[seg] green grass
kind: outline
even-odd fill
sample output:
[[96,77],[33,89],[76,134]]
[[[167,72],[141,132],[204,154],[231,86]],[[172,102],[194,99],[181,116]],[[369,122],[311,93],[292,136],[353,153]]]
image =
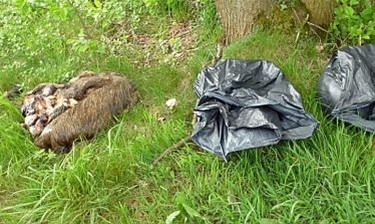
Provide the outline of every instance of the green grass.
[[[115,71],[128,75],[138,87],[143,100],[133,109],[118,116],[114,126],[101,132],[92,140],[75,144],[72,152],[65,155],[57,155],[41,151],[34,146],[28,133],[19,126],[22,118],[17,108],[20,98],[13,102],[0,98],[0,223],[164,223],[168,216],[175,211],[181,211],[174,223],[375,223],[374,179],[375,151],[373,144],[373,136],[360,130],[326,118],[316,100],[315,89],[318,78],[327,60],[327,55],[315,52],[315,40],[305,37],[295,47],[293,35],[279,31],[256,30],[252,35],[228,46],[224,51],[224,58],[265,59],[272,61],[281,68],[302,95],[306,110],[314,115],[321,123],[311,138],[297,141],[285,141],[273,146],[234,153],[228,163],[209,153],[200,150],[191,144],[171,154],[153,168],[150,163],[165,149],[191,132],[192,110],[196,99],[192,89],[194,80],[201,67],[211,59],[213,46],[205,44],[190,58],[178,65],[152,64],[150,68],[136,68],[130,56],[114,56],[102,53],[88,52],[77,55],[66,46],[60,46],[64,49],[56,53],[54,48],[42,51],[48,56],[42,65],[33,60],[27,64],[25,73],[21,68],[8,68],[2,70],[0,85],[2,92],[14,83],[22,82],[27,90],[39,82],[67,80],[80,70],[89,69],[96,71]],[[164,102],[171,97],[178,99],[178,106],[172,111],[165,108]],[[163,116],[166,121],[158,121]]]

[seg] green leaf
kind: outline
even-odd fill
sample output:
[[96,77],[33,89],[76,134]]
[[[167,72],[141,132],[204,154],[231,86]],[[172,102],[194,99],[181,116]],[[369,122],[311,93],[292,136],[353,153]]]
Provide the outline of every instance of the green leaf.
[[181,204],[188,215],[193,218],[194,217],[199,218],[203,218],[197,211],[186,204],[182,203],[184,204]]
[[349,33],[352,35],[356,35],[358,30],[356,27],[352,26],[353,27],[349,27]]
[[348,6],[349,7],[346,7],[344,8],[346,15],[351,16],[354,14],[354,9],[353,8]]
[[359,4],[359,1],[357,0],[350,0],[350,5],[353,6]]
[[370,36],[368,35],[364,35],[363,34],[362,39],[369,40],[370,40]]
[[165,222],[167,224],[172,224],[173,222],[181,212],[180,211],[176,211],[172,213],[167,217],[167,218]]
[[371,7],[364,9],[360,14],[361,18],[365,20],[366,21],[368,21],[374,18],[375,18],[375,10]]
[[88,8],[94,11],[98,9],[93,5],[94,4],[90,1],[87,1],[86,4]]
[[64,8],[63,8],[61,9],[60,10],[60,18],[62,21],[66,21],[67,19],[68,13],[68,9]]
[[100,1],[101,0],[94,0],[94,3],[97,8],[102,9],[103,5]]
[[178,204],[183,204],[187,202],[188,201],[186,196],[187,195],[182,192],[177,192],[175,196],[175,200],[177,203]]

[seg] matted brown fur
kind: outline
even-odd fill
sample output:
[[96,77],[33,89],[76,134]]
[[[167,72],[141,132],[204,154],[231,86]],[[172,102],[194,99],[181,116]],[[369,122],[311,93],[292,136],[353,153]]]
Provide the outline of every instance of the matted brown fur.
[[63,111],[51,120],[46,125],[40,135],[35,136],[35,144],[39,147],[46,149],[51,149],[56,152],[60,152],[69,151],[71,146],[74,141],[80,138],[90,139],[100,130],[109,126],[113,116],[126,109],[130,108],[138,100],[139,96],[134,86],[126,77],[111,73],[97,75],[96,73],[90,72],[84,72],[66,84],[61,88],[57,89],[54,95],[67,99],[74,99],[76,103]]

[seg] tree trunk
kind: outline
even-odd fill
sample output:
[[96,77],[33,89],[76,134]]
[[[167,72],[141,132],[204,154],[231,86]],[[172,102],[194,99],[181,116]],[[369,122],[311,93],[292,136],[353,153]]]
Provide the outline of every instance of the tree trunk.
[[323,27],[328,27],[332,19],[334,14],[334,10],[336,6],[336,1],[334,0],[301,0],[301,1],[305,6],[309,14],[309,18],[310,22]]
[[220,18],[224,29],[225,37],[225,42],[228,43],[236,39],[244,36],[250,32],[254,27],[259,17],[263,15],[267,16],[272,13],[272,6],[275,0],[217,0],[215,1],[218,14]]

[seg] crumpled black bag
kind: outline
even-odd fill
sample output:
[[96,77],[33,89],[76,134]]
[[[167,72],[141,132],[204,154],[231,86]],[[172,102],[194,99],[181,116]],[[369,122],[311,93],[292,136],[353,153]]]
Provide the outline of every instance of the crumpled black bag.
[[202,148],[214,153],[226,160],[229,153],[242,150],[275,144],[281,140],[292,139],[292,140],[309,138],[319,123],[313,116],[304,111],[300,95],[285,77],[280,69],[270,62],[262,60],[256,60],[250,61],[229,59],[218,62],[215,66],[206,68],[199,74],[194,87],[199,100],[194,111],[198,119],[191,139]]
[[332,57],[326,67],[320,79],[318,86],[318,93],[319,99],[325,111],[332,116],[339,119],[370,132],[375,132],[375,49],[375,45],[368,44],[363,46],[349,47],[338,50]]

